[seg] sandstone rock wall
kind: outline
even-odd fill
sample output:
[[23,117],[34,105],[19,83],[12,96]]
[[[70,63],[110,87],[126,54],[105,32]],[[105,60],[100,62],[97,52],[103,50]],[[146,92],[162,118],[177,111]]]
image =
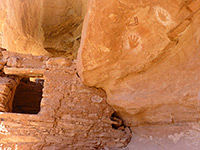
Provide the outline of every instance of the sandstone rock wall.
[[0,11],[1,9],[0,18],[0,43],[2,43],[2,46],[10,51],[38,55],[44,55],[65,56],[75,58],[80,41],[80,37],[82,28],[82,23],[87,7],[87,1],[83,0],[61,0],[57,1],[47,0],[33,0],[27,1],[15,0],[17,1],[9,0],[0,0]]
[[24,1],[18,0],[14,1],[10,0],[1,0],[2,5],[3,3],[3,9],[2,7],[3,12],[6,12],[4,17],[3,36],[3,47],[9,49],[10,51],[27,53],[40,54],[47,54],[44,49],[43,46],[43,40],[44,42],[42,27],[41,29],[42,16],[43,12],[42,11],[43,6],[43,2],[39,0],[33,1],[34,0],[28,1]]
[[[88,87],[82,84],[79,77],[77,76],[75,66],[76,66],[75,62],[72,62],[65,58],[60,57],[56,58],[52,58],[41,56],[36,56],[13,53],[7,51],[3,51],[1,60],[7,63],[3,68],[3,72],[9,77],[7,77],[10,81],[12,76],[20,78],[25,76],[28,77],[33,77],[44,78],[45,82],[44,81],[43,97],[41,103],[41,110],[37,115],[13,113],[9,112],[0,112],[0,148],[27,150],[48,150],[52,149],[59,150],[57,149],[68,150],[81,149],[86,150],[90,149],[117,148],[126,146],[130,139],[130,130],[121,126],[119,130],[112,128],[113,124],[120,126],[121,121],[118,119],[111,120],[111,116],[114,111],[106,102],[106,95],[102,90]],[[2,82],[0,82],[0,87],[2,86]]]
[[78,70],[82,80],[86,85],[100,87],[106,91],[108,98],[108,102],[125,122],[126,125],[132,126],[140,124],[146,124],[151,123],[155,124],[162,123],[169,123],[191,121],[199,120],[200,76],[199,77],[200,70],[199,66],[200,44],[200,1],[196,0],[185,1],[179,0],[155,0],[151,1],[143,0],[112,0],[108,2],[105,0],[91,0],[86,18],[84,24],[81,45],[78,57]]
[[80,40],[82,27],[82,23],[85,12],[86,3],[85,1],[77,0],[73,1],[69,0],[65,0],[55,1],[45,0],[43,5],[44,9],[43,21],[42,22],[42,27],[44,31],[44,35],[45,39],[44,43],[44,47],[47,51],[52,52],[56,56],[61,56],[59,55],[75,58],[76,56],[77,50],[79,47]]

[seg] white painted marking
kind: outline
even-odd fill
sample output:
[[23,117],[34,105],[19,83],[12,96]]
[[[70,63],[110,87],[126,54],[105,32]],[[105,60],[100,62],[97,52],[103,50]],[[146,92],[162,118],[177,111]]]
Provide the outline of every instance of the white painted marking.
[[172,22],[171,16],[164,8],[157,6],[155,7],[154,8],[157,20],[162,24],[165,26],[168,26],[173,23]]

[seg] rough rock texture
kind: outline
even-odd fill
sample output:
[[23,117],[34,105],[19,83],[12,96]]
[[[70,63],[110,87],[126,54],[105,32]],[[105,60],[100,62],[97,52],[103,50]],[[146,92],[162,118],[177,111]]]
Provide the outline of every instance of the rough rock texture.
[[1,9],[3,13],[4,11],[3,32],[3,41],[2,45],[10,51],[19,52],[38,54],[39,54],[43,55],[48,53],[43,49],[43,32],[41,27],[42,17],[42,8],[43,2],[39,0],[24,1],[18,0],[14,1],[10,0],[1,0],[0,2],[2,6]]
[[[1,53],[1,61],[5,62],[1,70],[3,71],[0,80],[0,106],[1,111],[0,116],[0,149],[36,150],[86,150],[110,148],[118,148],[126,146],[130,140],[131,136],[130,129],[121,126],[121,120],[113,117],[111,121],[111,116],[114,112],[112,108],[106,103],[106,95],[102,90],[88,87],[82,84],[80,78],[77,76],[75,66],[76,66],[75,62],[72,62],[65,58],[59,57],[55,58],[51,58],[44,56],[35,56],[8,52],[3,50]],[[13,97],[16,92],[11,89],[15,89],[22,77],[32,77],[40,79],[44,79],[43,97],[41,101],[40,111],[37,115],[13,113],[9,110],[1,108],[7,108],[7,103],[4,103],[4,100],[12,104],[9,94]],[[120,127],[118,130],[111,127],[113,125]],[[27,92],[26,95],[20,99],[26,98]]]
[[90,0],[88,13],[84,21],[83,35],[81,45],[78,56],[78,68],[79,74],[86,85],[100,87],[106,91],[108,98],[108,102],[115,110],[124,121],[126,125],[133,125],[151,123],[168,123],[188,121],[195,121],[199,119],[200,105],[199,106],[200,94],[200,37],[200,0],[154,0],[150,1],[146,0],[110,0],[109,3],[105,0]]
[[60,0],[58,1],[44,0],[44,5],[43,3],[44,11],[43,19],[42,23],[42,27],[44,31],[44,35],[45,39],[44,43],[44,47],[47,51],[51,52],[56,56],[70,56],[74,58],[76,57],[76,54],[79,47],[82,28],[82,23],[85,12],[85,8],[84,8],[87,2],[86,1],[76,0]]
[[27,1],[17,0],[0,0],[0,42],[2,46],[10,51],[38,55],[42,55],[67,56],[72,58],[76,57],[77,50],[79,46],[82,27],[83,18],[86,12],[87,4],[87,0],[61,0],[57,1],[47,0],[31,0]]

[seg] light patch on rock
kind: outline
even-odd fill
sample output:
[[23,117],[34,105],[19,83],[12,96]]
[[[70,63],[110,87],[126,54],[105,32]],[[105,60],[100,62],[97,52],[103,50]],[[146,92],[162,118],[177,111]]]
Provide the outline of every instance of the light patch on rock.
[[198,29],[195,34],[197,40],[197,44],[200,44],[200,29]]
[[101,103],[103,100],[103,98],[99,96],[96,95],[92,97],[91,100],[92,102],[97,103]]
[[109,15],[109,19],[114,22],[118,21],[117,20],[117,15],[112,13]]
[[13,147],[15,148],[9,147],[4,147],[4,145],[2,144],[0,144],[0,150],[18,150],[18,145],[17,144]]
[[100,45],[99,48],[101,51],[106,52],[110,52],[110,49],[104,46]]
[[149,138],[152,142],[153,140],[153,136],[149,136]]
[[184,135],[184,133],[182,132],[180,133],[176,133],[173,135],[168,135],[168,138],[174,142],[175,145]]
[[1,122],[0,127],[0,134],[7,135],[9,134],[8,130],[6,128],[3,124],[3,122]]

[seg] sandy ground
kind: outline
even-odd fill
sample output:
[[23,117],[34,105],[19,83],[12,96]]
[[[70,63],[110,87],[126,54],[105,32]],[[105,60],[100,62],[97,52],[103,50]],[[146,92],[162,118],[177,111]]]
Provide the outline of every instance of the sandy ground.
[[133,134],[132,140],[131,141],[128,146],[122,150],[200,150],[200,123],[184,123],[186,124],[168,125],[160,125],[144,126],[136,127],[132,128]]

